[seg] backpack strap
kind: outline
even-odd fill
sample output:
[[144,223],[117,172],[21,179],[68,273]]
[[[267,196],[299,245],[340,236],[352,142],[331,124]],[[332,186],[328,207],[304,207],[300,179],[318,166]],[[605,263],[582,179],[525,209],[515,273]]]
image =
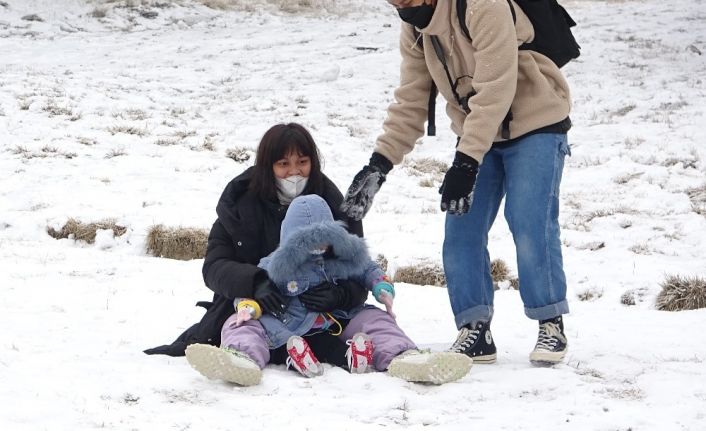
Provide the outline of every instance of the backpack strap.
[[[457,86],[451,77],[440,42],[436,36],[430,36],[435,53],[443,66],[455,98],[457,102],[466,113],[469,113],[468,104],[468,97],[462,99],[456,90]],[[436,84],[432,81],[428,102],[427,136],[435,136],[436,129],[435,122],[435,113],[436,99],[438,92]],[[470,33],[466,23],[465,18],[467,7],[467,0],[456,0],[456,6],[459,24],[462,31],[467,38],[471,40]],[[506,139],[510,139],[509,126],[513,114],[509,110],[502,123],[502,127],[501,136]],[[423,49],[423,39],[422,34],[418,32],[414,26],[412,26],[416,43]],[[516,23],[516,13],[511,0],[507,0],[513,19],[513,23]],[[528,44],[524,44],[518,49],[527,49]]]
[[468,107],[468,97],[464,98],[461,98],[457,90],[458,82],[454,82],[453,78],[451,76],[441,44],[437,36],[431,35],[430,38],[436,55],[443,67],[448,81],[450,85],[452,92],[457,102],[467,115],[470,111]]
[[509,109],[505,117],[502,122],[501,137],[504,139],[510,139],[510,122],[511,122],[513,118],[512,111],[510,110]]
[[469,40],[471,40],[469,30],[466,24],[465,18],[467,6],[466,0],[457,0],[456,5],[457,13],[460,26],[462,31]]
[[508,4],[510,8],[513,19],[513,23],[516,24],[517,19],[516,14],[516,12],[511,0],[507,0]]
[[[467,7],[467,0],[457,0],[456,5],[458,19],[460,27],[465,36],[471,41],[470,33],[465,20],[466,13]],[[516,23],[516,12],[511,0],[507,0],[508,4],[510,8],[513,19],[513,23]],[[527,48],[523,48],[524,44],[519,49],[529,49]]]
[[[427,136],[435,136],[436,134],[435,115],[436,99],[438,92],[435,82],[432,79],[431,86],[428,101]],[[423,35],[418,31],[414,25],[412,25],[413,36],[416,44],[424,51],[423,40]]]
[[[469,40],[471,40],[470,33],[466,24],[465,18],[466,14],[467,4],[467,0],[457,0],[456,6],[459,24],[462,31]],[[505,139],[510,139],[510,123],[513,118],[512,112],[510,109],[502,121],[501,137]],[[511,0],[507,0],[512,15],[513,21],[516,24],[517,19],[516,12]],[[524,43],[517,49],[532,49],[532,44]],[[454,88],[454,93],[458,100],[458,97]]]
[[435,136],[436,133],[435,118],[436,96],[437,97],[438,90],[434,81],[432,80],[429,96],[428,103],[427,136]]

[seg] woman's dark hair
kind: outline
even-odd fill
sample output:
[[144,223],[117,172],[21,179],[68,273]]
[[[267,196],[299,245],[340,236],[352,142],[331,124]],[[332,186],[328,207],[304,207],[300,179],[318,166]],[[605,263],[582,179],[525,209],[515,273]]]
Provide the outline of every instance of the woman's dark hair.
[[263,199],[277,201],[277,184],[273,169],[274,163],[293,153],[311,158],[311,168],[306,187],[301,194],[323,194],[323,177],[318,149],[311,135],[302,125],[295,123],[278,124],[270,128],[263,136],[258,146],[253,176],[249,186],[250,191]]

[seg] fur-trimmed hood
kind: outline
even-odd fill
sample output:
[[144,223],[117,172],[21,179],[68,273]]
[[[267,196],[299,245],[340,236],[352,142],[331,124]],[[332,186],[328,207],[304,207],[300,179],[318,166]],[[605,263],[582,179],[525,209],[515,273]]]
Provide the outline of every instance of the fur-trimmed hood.
[[[363,239],[346,231],[344,224],[334,221],[329,207],[323,199],[316,195],[306,195],[295,198],[290,205],[281,226],[280,237],[280,246],[271,254],[261,260],[259,266],[267,271],[268,275],[286,297],[286,309],[280,319],[266,313],[260,318],[260,322],[266,330],[270,348],[276,348],[285,344],[292,335],[304,335],[312,329],[321,313],[308,310],[296,296],[326,281],[337,285],[338,280],[351,280],[369,289],[385,276],[382,270],[370,257]],[[363,307],[359,306],[349,310],[332,310],[330,314],[340,319],[352,319]]]
[[336,281],[337,279],[364,278],[370,267],[371,261],[365,242],[362,238],[348,233],[343,224],[335,221],[326,202],[316,194],[296,197],[291,203],[281,227],[279,248],[260,262],[259,266],[267,271],[269,276],[287,296],[295,296],[324,281]]

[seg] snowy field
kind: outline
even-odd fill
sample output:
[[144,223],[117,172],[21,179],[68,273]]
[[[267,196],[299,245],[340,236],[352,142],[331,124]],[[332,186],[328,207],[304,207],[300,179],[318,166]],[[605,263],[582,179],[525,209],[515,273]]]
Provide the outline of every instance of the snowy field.
[[[579,24],[575,31],[583,56],[564,68],[574,95],[572,146],[562,185],[561,225],[571,313],[565,319],[570,348],[565,363],[552,368],[533,368],[527,360],[538,333],[536,323],[525,318],[518,293],[504,285],[497,293],[493,328],[499,353],[496,365],[476,365],[463,380],[440,387],[412,384],[381,374],[354,375],[327,366],[324,377],[307,380],[279,365],[266,368],[261,385],[247,389],[205,380],[183,358],[144,356],[142,349],[169,342],[202,315],[193,303],[211,297],[201,278],[201,260],[184,262],[149,256],[145,250],[145,235],[153,224],[209,229],[215,217],[215,204],[225,184],[250,164],[226,157],[228,150],[252,151],[265,130],[275,123],[297,121],[308,127],[321,147],[326,172],[343,191],[368,159],[398,77],[397,16],[380,0],[328,2],[325,10],[284,13],[263,0],[232,10],[211,9],[195,1],[155,2],[135,8],[73,0],[0,0],[0,373],[0,430],[36,430],[419,429],[466,430],[706,430],[706,311],[658,312],[653,304],[665,275],[706,276],[706,6],[705,0],[563,1]],[[420,173],[413,162],[430,158],[449,164],[455,143],[439,101],[437,138],[425,137],[403,165],[394,168],[364,223],[370,249],[387,257],[391,267],[440,262],[444,215],[438,210],[440,173]],[[456,333],[445,288],[399,284],[396,308],[400,324],[421,346],[441,350],[453,343]],[[71,217],[88,223],[112,217],[129,229],[122,237],[103,230],[94,245],[49,237],[47,227],[60,228]],[[516,272],[512,238],[501,216],[491,232],[491,258],[505,260]],[[633,293],[635,306],[620,303],[624,293]]]

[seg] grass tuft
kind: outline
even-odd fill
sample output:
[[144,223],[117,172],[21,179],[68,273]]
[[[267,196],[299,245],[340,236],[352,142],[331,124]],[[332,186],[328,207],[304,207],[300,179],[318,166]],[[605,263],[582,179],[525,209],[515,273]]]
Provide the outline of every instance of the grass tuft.
[[238,163],[243,163],[249,161],[253,157],[254,153],[252,149],[245,147],[237,147],[233,148],[227,149],[225,153],[226,157],[231,159]]
[[448,165],[445,163],[436,159],[427,157],[406,160],[405,164],[412,175],[419,176],[426,174],[439,175],[443,176],[448,171]]
[[510,269],[506,262],[501,259],[496,259],[491,261],[490,268],[492,281],[496,283],[508,280],[510,277]]
[[127,231],[126,227],[118,225],[114,219],[105,219],[97,222],[89,223],[84,223],[71,217],[64,226],[58,231],[50,227],[47,228],[47,233],[55,239],[70,239],[84,241],[89,244],[94,244],[97,230],[106,230],[110,229],[116,237],[123,235]]
[[395,273],[394,281],[412,284],[421,285],[444,286],[446,283],[444,272],[440,265],[433,263],[428,263],[424,264],[421,264],[399,267]]
[[657,296],[656,305],[657,309],[667,311],[676,311],[693,310],[702,308],[706,308],[706,279],[697,276],[691,277],[684,277],[676,275],[668,275],[661,284],[662,290]]
[[387,273],[388,268],[389,264],[388,259],[382,254],[378,254],[375,259],[375,262],[379,265],[383,272]]
[[519,290],[519,284],[520,286],[519,278],[517,277],[513,277],[515,278],[510,279],[510,284],[511,288],[515,290]]
[[692,204],[693,211],[703,216],[706,216],[706,184],[701,185],[703,186],[692,188],[687,190],[687,194],[691,200]]
[[115,126],[111,126],[106,130],[113,135],[120,134],[118,133],[133,135],[143,137],[149,134],[148,130],[146,129],[128,125],[119,125]]
[[628,290],[622,294],[620,299],[620,303],[627,306],[633,306],[638,304],[644,302],[649,292],[647,288],[641,287],[642,288],[632,289]]
[[199,259],[205,256],[208,237],[208,231],[204,229],[192,228],[168,228],[161,225],[155,225],[150,228],[147,237],[146,251],[153,256],[181,260],[186,260]]
[[[399,267],[395,273],[394,281],[420,285],[445,286],[446,282],[445,274],[441,265],[434,263],[423,263],[421,264]],[[507,264],[501,259],[496,259],[491,262],[491,276],[495,285],[500,282],[509,280],[510,278],[510,270]],[[518,289],[512,285],[513,280],[510,280],[511,287]]]
[[594,301],[602,297],[604,293],[602,289],[594,288],[589,288],[584,290],[577,293],[577,298],[581,301],[589,302]]

